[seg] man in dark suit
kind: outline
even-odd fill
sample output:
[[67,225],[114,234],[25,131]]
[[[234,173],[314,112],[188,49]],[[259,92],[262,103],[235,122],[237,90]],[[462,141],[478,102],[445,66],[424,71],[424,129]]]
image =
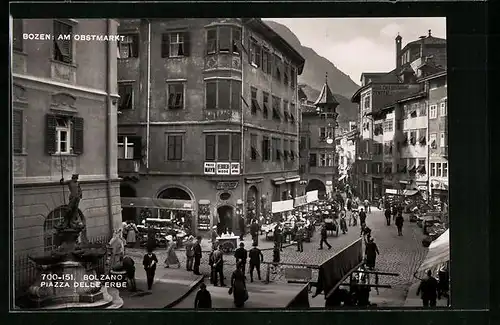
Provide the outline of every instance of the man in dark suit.
[[197,239],[193,247],[194,255],[194,260],[193,273],[196,275],[201,275],[199,268],[201,263],[202,254],[202,250],[201,245],[202,238],[201,236],[197,236]]
[[242,215],[239,219],[239,226],[240,236],[240,240],[243,240],[246,233],[245,217]]
[[417,296],[420,295],[424,307],[436,307],[438,290],[438,282],[432,275],[432,271],[428,269],[427,274],[427,278],[423,279],[420,284],[417,291]]
[[244,247],[244,243],[242,241],[239,248],[235,250],[234,256],[236,260],[236,265],[238,265],[240,263],[242,270],[243,274],[245,274],[246,264],[248,256],[248,252],[247,251]]
[[145,269],[147,278],[147,282],[148,290],[151,292],[154,279],[156,268],[156,266],[158,262],[158,260],[155,254],[153,253],[151,248],[149,247],[146,255],[144,255],[143,261],[143,265]]
[[218,249],[213,253],[214,277],[213,282],[215,287],[218,283],[218,277],[220,278],[220,282],[221,286],[225,286],[224,282],[223,265],[224,264],[223,257],[222,247],[219,245]]
[[256,219],[253,219],[250,228],[250,232],[252,237],[253,243],[254,244],[258,245],[258,237],[260,228],[258,224]]
[[249,252],[249,260],[250,258],[249,265],[250,281],[253,282],[253,273],[254,269],[256,269],[259,281],[260,279],[261,281],[260,265],[262,261],[263,263],[264,258],[262,253],[260,249],[257,246],[255,242],[252,249]]

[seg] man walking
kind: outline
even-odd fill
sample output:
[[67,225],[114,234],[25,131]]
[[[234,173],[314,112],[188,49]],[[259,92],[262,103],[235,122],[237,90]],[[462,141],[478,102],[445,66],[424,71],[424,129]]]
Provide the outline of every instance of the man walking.
[[275,246],[277,245],[281,252],[282,250],[282,243],[283,245],[282,235],[281,224],[279,223],[277,223],[274,229],[273,238],[274,236]]
[[211,308],[212,306],[211,294],[210,293],[206,288],[206,287],[205,283],[200,283],[200,288],[196,295],[195,299],[194,308],[196,309]]
[[295,237],[297,244],[297,252],[303,252],[303,241],[305,233],[304,229],[301,225],[300,227],[298,227]]
[[367,213],[371,213],[371,208],[370,203],[367,198],[366,200],[365,198],[364,203],[365,210]]
[[223,288],[225,286],[224,282],[223,265],[224,264],[223,257],[222,246],[219,245],[218,249],[213,253],[214,273],[214,286],[218,286],[218,276],[220,279],[220,284]]
[[255,268],[257,272],[258,279],[261,280],[260,266],[261,262],[263,262],[264,258],[262,253],[255,243],[254,243],[252,248],[249,252],[249,265],[250,281],[253,282],[253,272]]
[[437,296],[438,286],[438,282],[432,275],[432,271],[428,269],[427,274],[427,278],[423,279],[420,284],[417,291],[417,296],[420,295],[423,303],[423,307],[436,307]]
[[363,234],[364,229],[366,225],[366,220],[367,216],[365,211],[361,207],[359,214],[359,218],[360,222],[361,232],[360,236],[364,235]]
[[256,219],[253,219],[250,227],[250,231],[252,238],[253,244],[258,245],[258,241],[259,229],[260,228]]
[[186,267],[187,271],[192,271],[193,269],[194,255],[194,244],[193,242],[194,238],[193,236],[189,236],[185,246],[186,254]]
[[199,270],[200,264],[201,264],[202,252],[201,244],[202,238],[201,236],[197,236],[197,239],[193,247],[194,258],[194,262],[193,273],[196,275],[201,275],[201,274]]
[[389,226],[390,226],[391,218],[391,212],[389,208],[386,208],[384,213],[385,215],[386,221],[386,225]]
[[327,242],[327,232],[326,225],[323,223],[320,234],[321,237],[320,241],[320,245],[319,250],[322,250],[323,248],[323,243],[327,245],[329,250],[330,249],[333,247]]
[[402,236],[402,231],[404,220],[404,219],[401,213],[398,213],[398,215],[395,220],[395,222],[398,232],[398,236]]
[[244,247],[244,243],[242,241],[239,248],[235,250],[234,256],[236,260],[236,264],[237,266],[240,262],[241,263],[240,265],[242,269],[243,274],[245,274],[246,265],[248,256],[248,252],[247,251]]
[[244,239],[246,227],[245,222],[245,217],[242,215],[239,220],[240,239],[242,241]]
[[155,254],[153,253],[151,248],[149,247],[146,255],[144,255],[143,261],[143,265],[145,269],[146,273],[147,281],[148,291],[151,291],[154,279],[156,268],[156,266],[158,262],[158,260]]

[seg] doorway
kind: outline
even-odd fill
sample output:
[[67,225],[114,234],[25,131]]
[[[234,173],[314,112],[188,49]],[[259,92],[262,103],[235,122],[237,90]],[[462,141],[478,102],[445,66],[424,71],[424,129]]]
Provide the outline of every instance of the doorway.
[[[137,223],[141,221],[137,219],[137,209],[134,207],[122,207],[122,222],[131,221],[135,223]],[[137,194],[135,188],[128,184],[124,183],[123,182],[120,186],[120,197],[137,197]]]
[[234,211],[233,207],[225,205],[226,206],[222,206],[218,207],[217,211],[219,218],[219,222],[217,225],[217,230],[219,234],[225,232],[227,228],[231,233],[233,230],[233,215]]

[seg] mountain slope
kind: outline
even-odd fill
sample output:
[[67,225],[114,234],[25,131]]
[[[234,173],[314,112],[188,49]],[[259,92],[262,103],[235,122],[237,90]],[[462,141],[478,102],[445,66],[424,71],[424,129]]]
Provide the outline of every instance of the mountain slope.
[[283,25],[273,21],[265,20],[264,22],[283,38],[301,54],[306,60],[303,73],[299,77],[299,83],[305,84],[315,89],[321,89],[325,81],[325,73],[328,72],[328,82],[330,87],[334,93],[340,94],[345,97],[350,98],[359,87],[351,78],[341,71],[331,62],[327,59],[317,54],[313,49],[302,46],[300,41],[295,34]]

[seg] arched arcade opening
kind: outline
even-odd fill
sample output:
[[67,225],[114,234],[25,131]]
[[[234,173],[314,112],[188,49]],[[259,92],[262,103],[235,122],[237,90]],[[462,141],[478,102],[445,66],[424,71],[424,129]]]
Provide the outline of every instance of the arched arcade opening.
[[319,199],[323,199],[326,198],[326,188],[325,184],[321,181],[317,179],[311,179],[308,183],[306,187],[306,192],[318,190],[318,197]]

